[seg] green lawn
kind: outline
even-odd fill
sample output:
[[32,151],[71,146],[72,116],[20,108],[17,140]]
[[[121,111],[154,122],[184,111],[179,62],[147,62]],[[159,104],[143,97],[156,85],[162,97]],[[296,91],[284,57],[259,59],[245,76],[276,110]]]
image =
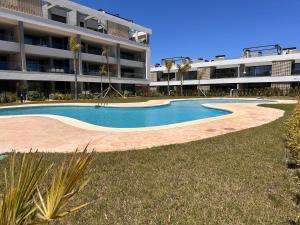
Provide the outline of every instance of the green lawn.
[[[174,224],[187,225],[236,225],[240,224],[251,225],[268,224],[272,225],[287,224],[296,216],[296,208],[293,202],[292,182],[284,162],[284,130],[283,123],[294,107],[290,105],[273,105],[272,107],[286,110],[286,116],[267,125],[231,134],[185,144],[173,145],[138,151],[134,151],[96,154],[93,164],[89,173],[93,179],[78,201],[94,201],[91,205],[60,224],[64,225],[109,225],[133,225],[137,224],[146,225]],[[58,162],[70,156],[62,154],[46,154],[46,160]],[[3,171],[4,161],[0,165],[0,171]],[[3,185],[2,173],[0,181]]]
[[[162,96],[160,97],[138,97],[118,98],[111,98],[106,101],[109,103],[124,103],[139,102],[143,102],[151,100],[170,99],[179,99],[198,98],[204,98],[204,96],[198,97],[200,96]],[[31,104],[41,104],[48,103],[46,104],[59,103],[97,103],[100,101],[96,99],[91,99],[89,100],[79,100],[55,101],[37,101],[22,103],[17,102],[13,103],[0,103],[0,107],[3,106]],[[296,98],[294,97],[279,96],[277,97],[266,97],[264,98],[275,99],[289,100],[293,100]],[[256,98],[256,96],[252,96],[254,97],[244,97],[247,98]],[[214,98],[212,97],[206,97],[209,98]]]
[[[196,98],[200,98],[196,96],[181,96],[183,97],[177,96],[164,96],[162,97],[138,97],[118,98],[111,98],[107,100],[105,100],[109,103],[124,103],[139,102],[143,102],[151,100],[170,99],[177,99]],[[85,99],[82,100],[76,100],[56,101],[37,101],[22,103],[0,103],[0,106],[18,105],[25,104],[41,104],[48,103],[46,104],[57,103],[97,103],[100,101],[96,99],[83,100]]]

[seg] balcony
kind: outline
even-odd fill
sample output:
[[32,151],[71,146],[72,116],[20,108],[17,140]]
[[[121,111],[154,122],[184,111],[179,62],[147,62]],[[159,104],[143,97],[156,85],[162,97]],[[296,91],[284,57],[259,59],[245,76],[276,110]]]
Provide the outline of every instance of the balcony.
[[15,37],[13,35],[9,35],[1,34],[0,32],[0,40],[2,41],[17,42]]
[[25,47],[26,54],[33,55],[49,57],[57,58],[61,58],[72,59],[73,57],[72,53],[71,51],[54,48],[46,47],[47,46],[30,45],[26,44]]
[[21,65],[18,63],[10,62],[0,61],[0,70],[11,71],[21,71]]
[[38,37],[29,35],[25,35],[25,38],[24,43],[28,45],[32,45],[36,46],[52,48],[64,50],[69,50],[68,42],[68,38],[57,38],[53,37],[52,40],[52,44],[50,44],[50,37],[46,36],[47,37]]
[[[106,64],[107,62],[106,63],[106,59],[105,57],[101,55],[97,55],[86,53],[82,53],[82,61],[98,63]],[[117,59],[112,57],[109,57],[109,64],[117,64]]]
[[74,71],[68,67],[58,66],[53,66],[53,67],[45,65],[34,64],[30,64],[28,65],[27,66],[27,71],[30,72],[35,72],[50,73],[67,74],[74,74]]
[[145,79],[145,74],[141,73],[136,73],[122,72],[121,75],[122,78],[138,79]]

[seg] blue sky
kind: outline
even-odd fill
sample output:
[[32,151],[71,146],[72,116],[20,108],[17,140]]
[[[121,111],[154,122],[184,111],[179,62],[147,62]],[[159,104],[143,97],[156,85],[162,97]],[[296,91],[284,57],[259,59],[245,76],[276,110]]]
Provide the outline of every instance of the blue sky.
[[216,55],[221,54],[225,54],[229,57],[239,57],[244,47],[278,43],[284,47],[300,47],[300,27],[299,20],[300,0],[294,0],[209,0],[188,0],[184,1],[172,0],[153,0],[149,1],[141,0],[76,0],[74,1],[96,9],[101,8],[109,12],[118,13],[125,18],[132,19],[137,23],[153,29],[153,34],[151,38],[151,63],[160,62],[161,58],[176,56],[188,56],[192,58],[212,58]]

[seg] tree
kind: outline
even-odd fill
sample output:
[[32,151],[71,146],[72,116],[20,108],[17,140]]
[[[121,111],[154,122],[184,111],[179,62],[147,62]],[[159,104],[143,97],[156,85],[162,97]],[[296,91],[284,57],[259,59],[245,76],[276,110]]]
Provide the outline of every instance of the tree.
[[79,58],[79,53],[81,50],[81,46],[78,42],[78,40],[76,36],[74,36],[70,38],[69,43],[70,49],[73,53],[74,72],[75,78],[75,83],[74,92],[75,100],[79,99],[78,98],[78,81],[77,75],[78,77]]
[[102,65],[100,68],[99,73],[101,80],[101,96],[102,98],[103,91],[103,87],[102,76],[107,76],[107,72],[106,65]]
[[105,46],[103,47],[102,56],[104,56],[106,60],[106,72],[108,77],[109,83],[110,85],[111,83],[111,79],[109,67],[109,58],[110,50],[109,46]]
[[[101,92],[101,97],[105,97],[104,98],[109,94],[111,90],[118,94],[119,96],[124,97],[116,88],[115,89],[111,83],[111,78],[109,66],[109,60],[110,50],[109,46],[105,46],[103,47],[102,56],[104,56],[106,60],[106,73],[108,77],[108,88]],[[104,96],[103,93],[103,92],[105,92]],[[105,69],[103,68],[102,68],[103,70]]]
[[170,71],[174,63],[174,60],[172,59],[165,59],[164,62],[165,67],[167,68],[168,74],[168,95],[170,95]]
[[201,86],[200,83],[204,76],[205,76],[207,69],[208,68],[203,68],[197,71],[198,86],[198,90],[200,95],[200,91],[205,97],[207,95],[201,90]]
[[43,165],[43,157],[35,153],[24,154],[19,161],[16,152],[11,154],[9,162],[9,169],[4,171],[5,175],[5,185],[1,191],[0,198],[0,225],[19,225],[42,224],[49,224],[55,221],[60,220],[72,213],[88,205],[87,203],[75,207],[73,201],[78,194],[87,185],[88,181],[82,178],[90,165],[93,155],[86,153],[86,149],[83,153],[74,153],[72,159],[64,162],[55,169],[53,164],[47,166]]
[[181,97],[183,94],[183,85],[184,77],[188,71],[191,67],[190,64],[190,60],[188,59],[184,59],[182,62],[182,64],[178,64],[177,67],[179,76],[180,74],[181,88]]

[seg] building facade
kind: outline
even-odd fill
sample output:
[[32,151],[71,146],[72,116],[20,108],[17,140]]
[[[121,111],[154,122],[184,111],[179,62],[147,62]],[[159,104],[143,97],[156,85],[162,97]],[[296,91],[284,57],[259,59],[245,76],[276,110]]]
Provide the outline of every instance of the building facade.
[[[79,55],[78,77],[79,91],[100,92],[100,78],[99,71],[102,65],[107,63],[106,58],[102,56],[103,48],[107,46],[110,50],[109,63],[113,85],[120,89],[133,89],[138,86],[149,86],[148,75],[150,71],[150,40],[151,30],[116,15],[113,15],[102,10],[96,10],[80,5],[68,0],[7,0],[0,2],[0,91],[16,92],[21,89],[40,91],[46,95],[55,92],[72,93],[74,86],[74,71],[73,54],[69,47],[69,39],[75,36],[81,45],[81,51]],[[107,77],[103,77],[102,82],[108,83]]]
[[[188,73],[184,76],[184,89],[195,90],[199,88],[204,91],[215,90],[222,90],[229,94],[232,89],[258,89],[267,87],[276,88],[283,90],[287,90],[292,87],[299,87],[300,81],[300,52],[294,48],[280,49],[280,52],[263,54],[261,52],[249,54],[247,51],[243,53],[241,58],[233,59],[226,59],[225,55],[218,56],[213,60],[191,60],[191,68]],[[167,80],[168,75],[167,70],[163,65],[156,65],[151,67],[151,73],[149,77],[151,80],[151,88],[162,92],[166,92],[168,83]],[[175,64],[170,72],[170,83],[171,89],[175,89],[181,85],[180,78]]]

